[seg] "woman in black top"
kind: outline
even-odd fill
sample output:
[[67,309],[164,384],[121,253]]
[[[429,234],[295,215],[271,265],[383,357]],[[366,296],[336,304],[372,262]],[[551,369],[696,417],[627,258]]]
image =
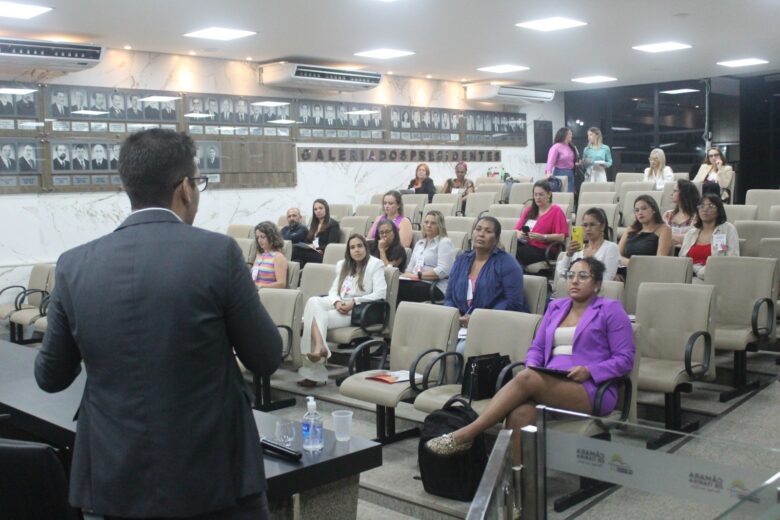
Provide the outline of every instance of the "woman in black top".
[[328,203],[323,199],[316,199],[313,204],[312,217],[306,242],[294,245],[292,260],[299,262],[302,269],[308,263],[321,263],[323,254],[326,247],[329,243],[338,243],[340,239],[340,228],[339,223],[330,217],[330,211]]
[[427,164],[422,163],[417,166],[415,173],[415,177],[409,184],[408,189],[414,189],[416,194],[427,194],[429,203],[431,202],[436,192],[435,186],[432,179],[430,177],[430,170]]
[[619,249],[621,257],[619,263],[620,267],[627,267],[632,255],[670,256],[672,247],[671,228],[663,222],[659,208],[654,198],[648,195],[640,195],[634,202],[635,221],[625,232],[621,238],[619,245]]
[[369,242],[370,254],[383,262],[385,266],[397,267],[402,273],[407,260],[406,249],[401,245],[398,230],[395,225],[391,220],[384,220],[378,226],[376,235],[378,240],[373,240]]

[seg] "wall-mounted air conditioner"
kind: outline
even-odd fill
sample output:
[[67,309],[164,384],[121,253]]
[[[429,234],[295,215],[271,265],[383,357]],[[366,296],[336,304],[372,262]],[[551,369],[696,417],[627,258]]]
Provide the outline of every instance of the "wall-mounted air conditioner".
[[40,69],[65,72],[82,70],[90,68],[100,63],[103,52],[103,47],[83,44],[57,43],[42,41],[0,38],[0,69]]
[[491,101],[506,104],[524,105],[534,103],[550,102],[554,99],[555,91],[551,90],[525,87],[483,84],[466,85],[466,98],[470,101]]
[[350,71],[319,66],[283,62],[263,65],[258,72],[260,84],[274,88],[288,88],[322,90],[335,90],[344,91],[365,90],[377,87],[382,79],[382,74],[373,72],[359,71]]

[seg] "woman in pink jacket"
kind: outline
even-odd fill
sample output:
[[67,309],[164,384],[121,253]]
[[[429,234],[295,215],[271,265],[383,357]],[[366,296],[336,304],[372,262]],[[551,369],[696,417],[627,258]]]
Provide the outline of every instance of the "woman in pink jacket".
[[[513,430],[514,461],[519,462],[520,446],[520,428],[535,422],[537,404],[591,414],[594,410],[596,390],[600,383],[629,374],[634,366],[635,345],[630,321],[620,302],[603,298],[599,294],[605,266],[592,256],[574,262],[566,274],[569,297],[555,300],[549,305],[526,357],[526,368],[519,373],[498,392],[478,419],[463,428],[430,440],[425,446],[433,452],[444,456],[469,449],[475,437],[505,418],[507,426]],[[598,414],[603,415],[613,411],[617,401],[617,385],[611,385],[605,393]],[[558,371],[555,375],[535,370],[535,366]]]

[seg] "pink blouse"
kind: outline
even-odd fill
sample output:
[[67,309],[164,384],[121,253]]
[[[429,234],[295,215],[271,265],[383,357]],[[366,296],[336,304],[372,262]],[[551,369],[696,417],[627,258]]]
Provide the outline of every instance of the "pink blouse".
[[[537,219],[535,225],[531,228],[531,232],[541,234],[561,234],[568,237],[568,223],[565,215],[562,209],[556,204],[552,204],[546,213]],[[515,230],[520,231],[525,224],[526,218],[532,206],[528,206],[522,213]],[[548,244],[539,240],[529,240],[528,245],[542,249],[546,248]]]

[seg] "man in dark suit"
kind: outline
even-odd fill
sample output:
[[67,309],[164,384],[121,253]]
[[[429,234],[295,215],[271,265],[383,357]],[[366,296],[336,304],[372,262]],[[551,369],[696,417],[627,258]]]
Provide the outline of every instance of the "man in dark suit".
[[16,162],[12,155],[12,151],[13,149],[11,144],[3,144],[0,148],[0,172],[9,172],[16,171]]
[[38,171],[37,160],[36,161],[35,151],[32,145],[26,144],[19,148],[19,167],[21,172],[33,172]]
[[57,144],[55,150],[53,161],[53,169],[58,171],[69,170],[70,168],[70,162],[68,159],[68,151],[67,146],[61,144]]
[[248,108],[245,100],[241,99],[236,101],[235,118],[235,122],[241,124],[245,124],[249,122]]
[[144,113],[144,119],[149,120],[156,120],[160,118],[160,111],[158,102],[145,102],[144,105],[145,105],[143,109]]
[[71,113],[88,109],[87,101],[86,96],[86,92],[81,90],[71,90],[70,93],[71,102],[70,111]]
[[194,165],[195,145],[188,135],[154,128],[131,135],[121,147],[120,176],[134,211],[114,232],[64,253],[57,262],[56,281],[48,309],[48,331],[35,365],[35,378],[43,390],[55,393],[68,387],[80,371],[82,359],[88,376],[79,414],[70,478],[70,503],[99,516],[133,518],[268,519],[263,459],[248,393],[235,357],[255,374],[270,375],[281,362],[281,339],[272,320],[262,306],[241,252],[234,239],[192,226],[199,205],[199,189],[204,178]]
[[87,152],[86,145],[82,144],[76,144],[73,150],[72,158],[72,164],[73,170],[80,171],[85,171],[89,169],[89,161],[87,156]]
[[112,93],[111,98],[110,117],[114,119],[125,119],[124,101],[122,95],[118,93]]
[[139,95],[132,95],[128,96],[128,107],[126,113],[128,119],[138,120],[143,119],[144,115]]
[[92,153],[91,166],[92,170],[107,170],[109,165],[106,155],[105,147],[101,144],[95,144],[92,149]]
[[32,94],[25,94],[17,97],[21,98],[16,101],[16,107],[18,115],[32,116],[36,116],[36,109],[34,100]]
[[121,147],[121,145],[117,143],[111,146],[110,159],[109,164],[111,170],[118,170],[119,159]]
[[218,170],[220,167],[220,158],[217,156],[216,149],[214,146],[208,148],[206,163],[205,169],[212,170]]
[[162,103],[163,107],[161,112],[163,120],[173,120],[177,119],[175,101],[166,101]]
[[228,98],[223,98],[221,102],[220,119],[221,122],[233,122],[234,119],[232,101]]
[[0,115],[14,115],[14,105],[12,101],[12,98],[10,94],[0,94]]
[[53,102],[51,106],[51,116],[55,118],[60,117],[67,117],[69,114],[69,109],[67,105],[67,99],[66,95],[64,91],[56,91],[53,97]]

